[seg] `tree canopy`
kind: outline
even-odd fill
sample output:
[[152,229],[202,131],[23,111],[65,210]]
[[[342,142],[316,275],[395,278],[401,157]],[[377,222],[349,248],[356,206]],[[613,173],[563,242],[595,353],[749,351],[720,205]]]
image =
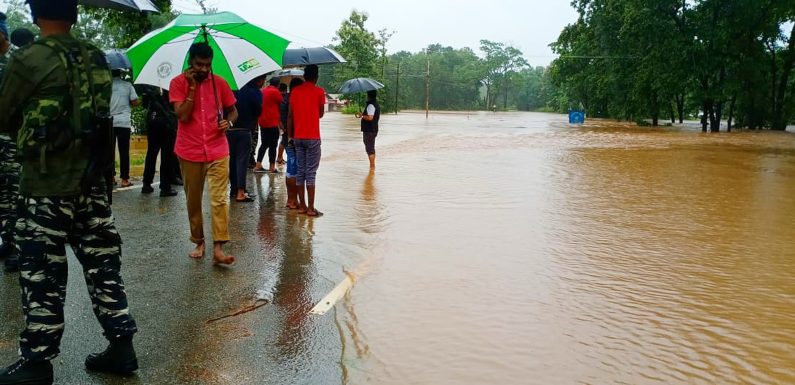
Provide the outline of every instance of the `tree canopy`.
[[728,118],[730,130],[735,117],[739,125],[754,128],[766,126],[782,131],[793,114],[792,85],[791,75],[795,58],[795,26],[792,22],[795,5],[787,0],[578,0],[572,3],[580,15],[576,22],[566,27],[552,47],[560,57],[552,63],[555,84],[561,88],[571,104],[581,104],[594,116],[639,120],[650,118],[655,125],[663,115],[682,120],[689,114],[702,116],[703,130],[719,131],[723,120]]

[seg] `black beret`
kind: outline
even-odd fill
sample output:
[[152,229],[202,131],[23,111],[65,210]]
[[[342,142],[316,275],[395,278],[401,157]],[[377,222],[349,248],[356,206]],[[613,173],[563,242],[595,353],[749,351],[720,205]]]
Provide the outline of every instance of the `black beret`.
[[77,22],[77,0],[27,0],[28,5],[29,4],[34,22],[39,18],[50,20],[67,21],[73,23]]

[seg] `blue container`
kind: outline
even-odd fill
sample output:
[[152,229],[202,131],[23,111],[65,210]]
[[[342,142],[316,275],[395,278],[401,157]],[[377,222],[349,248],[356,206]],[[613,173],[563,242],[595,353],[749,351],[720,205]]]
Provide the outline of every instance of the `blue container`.
[[570,110],[569,113],[569,123],[572,124],[583,124],[585,121],[585,111],[579,110]]

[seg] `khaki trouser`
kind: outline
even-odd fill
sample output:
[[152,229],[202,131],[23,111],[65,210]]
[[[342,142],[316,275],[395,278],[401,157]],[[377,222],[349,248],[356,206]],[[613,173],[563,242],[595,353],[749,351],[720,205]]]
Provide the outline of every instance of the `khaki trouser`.
[[228,228],[229,218],[229,156],[218,160],[210,162],[192,162],[180,159],[190,225],[191,241],[197,244],[204,242],[202,201],[205,183],[206,179],[209,184],[213,237],[214,242],[226,242],[230,240]]

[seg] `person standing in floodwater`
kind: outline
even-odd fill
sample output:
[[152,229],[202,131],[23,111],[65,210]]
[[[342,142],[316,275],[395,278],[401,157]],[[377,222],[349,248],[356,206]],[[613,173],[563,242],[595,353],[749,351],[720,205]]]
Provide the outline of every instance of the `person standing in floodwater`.
[[372,90],[367,92],[368,97],[366,106],[363,113],[357,113],[356,117],[361,119],[361,129],[366,152],[368,156],[371,170],[375,169],[376,152],[375,151],[375,141],[378,134],[381,109],[377,99],[377,90]]
[[[288,133],[287,133],[289,110],[290,105],[289,100],[289,93],[287,93],[280,107],[281,121],[285,131],[283,141],[285,148],[286,159],[285,180],[288,196],[286,208],[290,210],[296,210],[300,208],[297,196],[296,178],[297,172],[297,164],[295,152],[295,147],[292,139],[288,138]],[[291,91],[303,83],[303,79],[296,77],[291,80],[289,87]]]
[[324,214],[314,207],[316,188],[316,175],[320,164],[321,154],[320,120],[324,115],[326,99],[324,89],[316,86],[318,78],[318,65],[310,65],[305,68],[304,78],[305,82],[291,91],[288,118],[288,126],[289,138],[293,139],[296,152],[297,167],[296,184],[300,208],[298,212],[311,217],[318,217]]

